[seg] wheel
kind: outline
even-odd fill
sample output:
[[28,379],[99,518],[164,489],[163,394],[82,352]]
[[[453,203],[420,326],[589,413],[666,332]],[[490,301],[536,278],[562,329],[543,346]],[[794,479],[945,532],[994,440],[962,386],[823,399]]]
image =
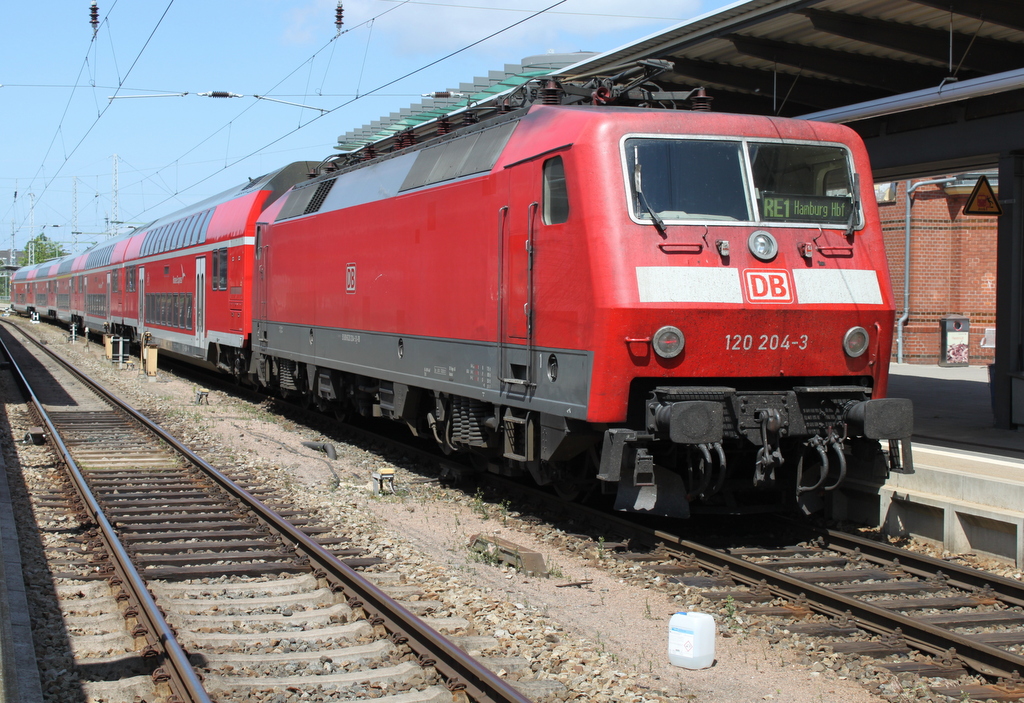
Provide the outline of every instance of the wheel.
[[552,465],[553,480],[551,485],[558,497],[568,502],[581,502],[587,499],[598,486],[596,478],[596,467],[588,452],[565,462],[558,462]]

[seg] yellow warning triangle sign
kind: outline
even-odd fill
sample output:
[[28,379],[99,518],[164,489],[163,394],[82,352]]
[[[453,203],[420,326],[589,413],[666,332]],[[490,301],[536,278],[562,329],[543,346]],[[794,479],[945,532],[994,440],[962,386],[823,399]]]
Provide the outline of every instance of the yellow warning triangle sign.
[[965,215],[1001,216],[1003,211],[993,190],[986,177],[981,174],[963,209]]

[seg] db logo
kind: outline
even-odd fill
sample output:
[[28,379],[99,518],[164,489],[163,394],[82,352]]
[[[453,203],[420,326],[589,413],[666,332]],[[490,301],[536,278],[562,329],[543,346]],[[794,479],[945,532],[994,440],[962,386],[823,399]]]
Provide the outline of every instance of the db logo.
[[356,292],[356,263],[348,263],[346,270],[346,293],[353,294]]
[[788,271],[782,270],[756,269],[752,270],[748,269],[744,273],[748,301],[752,303],[786,303],[793,302],[792,291],[789,278]]

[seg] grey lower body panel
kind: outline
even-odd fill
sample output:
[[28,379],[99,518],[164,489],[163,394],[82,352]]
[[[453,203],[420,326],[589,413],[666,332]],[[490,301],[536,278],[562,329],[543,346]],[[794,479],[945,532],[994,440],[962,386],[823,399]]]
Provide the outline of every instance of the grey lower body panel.
[[254,352],[336,370],[477,399],[497,405],[508,405],[583,420],[586,416],[593,354],[585,351],[506,345],[491,342],[408,336],[371,332],[258,322],[254,326],[256,341]]

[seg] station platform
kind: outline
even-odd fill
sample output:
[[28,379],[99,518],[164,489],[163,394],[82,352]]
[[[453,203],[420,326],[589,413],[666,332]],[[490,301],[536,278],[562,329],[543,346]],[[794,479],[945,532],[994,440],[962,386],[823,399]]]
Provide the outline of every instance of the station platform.
[[913,448],[914,474],[892,474],[882,485],[865,483],[849,486],[833,503],[833,517],[882,526],[889,535],[911,535],[942,544],[947,551],[956,554],[972,553],[1013,563],[1024,569],[1024,431],[994,429],[988,366],[943,368],[936,366],[895,364],[890,367],[889,396],[912,399],[915,413]]
[[0,701],[17,701],[21,703],[42,703],[43,699],[29,614],[27,594],[23,576],[20,547],[4,457],[0,453]]

